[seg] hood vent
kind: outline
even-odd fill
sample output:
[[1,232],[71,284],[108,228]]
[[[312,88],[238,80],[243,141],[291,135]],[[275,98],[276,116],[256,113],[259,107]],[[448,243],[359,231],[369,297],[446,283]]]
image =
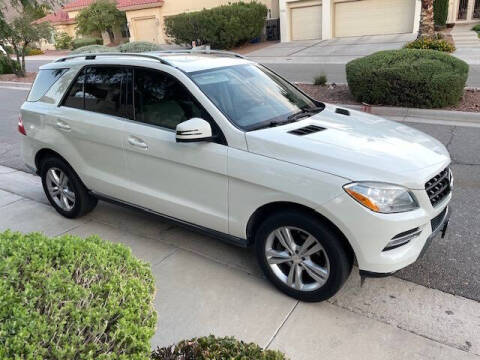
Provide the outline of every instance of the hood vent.
[[314,125],[310,125],[308,126],[289,131],[290,134],[301,136],[307,135],[325,130],[325,128]]
[[350,116],[350,111],[346,109],[338,108],[336,108],[335,113],[342,114],[340,115]]

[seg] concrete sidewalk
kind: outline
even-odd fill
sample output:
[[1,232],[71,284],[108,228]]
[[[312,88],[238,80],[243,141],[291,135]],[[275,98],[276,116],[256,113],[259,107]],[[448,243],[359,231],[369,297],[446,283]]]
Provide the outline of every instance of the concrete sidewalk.
[[213,334],[220,336],[231,335],[243,340],[255,342],[265,347],[282,350],[292,359],[310,360],[328,357],[343,359],[480,359],[480,338],[477,333],[480,326],[480,303],[434,290],[395,278],[368,280],[362,288],[355,268],[343,290],[329,302],[313,304],[301,303],[281,294],[262,278],[251,250],[237,248],[171,225],[153,215],[100,202],[94,211],[83,219],[71,220],[59,216],[47,203],[38,177],[0,165],[0,232],[8,228],[25,232],[40,231],[52,236],[68,233],[84,236],[97,234],[105,239],[126,244],[140,258],[151,263],[157,286],[155,305],[158,313],[157,331],[151,346],[171,344],[185,338]]

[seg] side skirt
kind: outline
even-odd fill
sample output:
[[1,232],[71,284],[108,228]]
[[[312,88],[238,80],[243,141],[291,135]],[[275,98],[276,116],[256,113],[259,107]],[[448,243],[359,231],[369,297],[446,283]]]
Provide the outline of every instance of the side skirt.
[[239,247],[246,248],[250,245],[247,239],[237,237],[221,232],[214,230],[182,220],[166,215],[144,207],[133,204],[98,193],[90,191],[90,194],[100,200],[104,201],[128,208],[134,208],[157,215],[168,222],[178,226],[180,226],[198,233],[208,236]]

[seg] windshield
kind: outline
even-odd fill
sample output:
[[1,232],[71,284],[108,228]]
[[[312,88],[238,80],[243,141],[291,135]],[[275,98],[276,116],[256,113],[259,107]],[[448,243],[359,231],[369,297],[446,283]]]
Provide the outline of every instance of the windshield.
[[252,64],[241,65],[212,69],[191,73],[191,78],[199,87],[235,125],[245,130],[252,130],[296,120],[293,115],[313,110],[321,111],[316,104],[293,86],[268,70]]

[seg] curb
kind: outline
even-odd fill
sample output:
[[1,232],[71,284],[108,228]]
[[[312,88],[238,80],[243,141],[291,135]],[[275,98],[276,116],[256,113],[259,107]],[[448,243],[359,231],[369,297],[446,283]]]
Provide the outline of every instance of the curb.
[[0,81],[0,84],[11,85],[20,85],[18,86],[25,85],[31,85],[34,83],[30,82],[24,82],[8,81]]

